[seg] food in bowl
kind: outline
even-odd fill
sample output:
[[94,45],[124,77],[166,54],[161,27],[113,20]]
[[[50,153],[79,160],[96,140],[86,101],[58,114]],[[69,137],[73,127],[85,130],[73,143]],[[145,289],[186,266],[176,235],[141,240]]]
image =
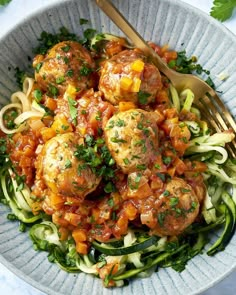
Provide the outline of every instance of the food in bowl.
[[[12,94],[11,103],[3,107],[0,112],[1,144],[1,187],[5,201],[13,211],[9,217],[20,221],[22,225],[30,225],[29,234],[36,249],[49,251],[49,260],[55,262],[63,269],[69,272],[84,272],[100,277],[106,287],[121,286],[130,278],[150,275],[159,267],[171,267],[182,272],[188,260],[201,252],[208,242],[207,235],[218,226],[224,227],[222,234],[206,252],[211,256],[225,247],[234,233],[236,214],[234,201],[227,189],[228,184],[235,186],[235,162],[228,157],[225,145],[235,137],[231,130],[219,133],[211,131],[194,104],[194,94],[189,88],[178,93],[168,80],[148,60],[138,48],[132,48],[124,38],[107,34],[97,34],[90,41],[81,45],[76,39],[62,40],[36,55],[33,61],[34,76],[25,77],[21,90]],[[149,43],[173,69],[183,70],[177,58],[184,55]]]

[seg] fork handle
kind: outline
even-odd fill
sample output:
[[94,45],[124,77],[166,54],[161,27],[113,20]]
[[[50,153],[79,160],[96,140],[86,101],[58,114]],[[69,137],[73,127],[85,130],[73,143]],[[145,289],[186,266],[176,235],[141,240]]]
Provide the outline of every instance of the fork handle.
[[110,1],[111,0],[96,0],[96,3],[101,9],[123,32],[132,42],[135,46],[136,47],[140,49],[144,52],[144,54],[150,57],[152,61],[162,73],[167,74],[168,74],[170,70],[167,66],[161,59],[154,51],[145,41],[141,36],[133,27],[124,17],[119,11]]

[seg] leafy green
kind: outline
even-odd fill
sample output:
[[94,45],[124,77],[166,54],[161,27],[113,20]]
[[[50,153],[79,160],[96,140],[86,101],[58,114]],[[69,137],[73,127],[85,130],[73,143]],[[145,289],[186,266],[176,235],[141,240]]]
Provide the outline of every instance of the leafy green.
[[10,0],[0,0],[0,6],[3,6],[10,3],[12,1]]
[[40,54],[45,55],[48,50],[49,49],[58,43],[64,41],[69,41],[67,40],[74,41],[78,41],[78,39],[76,35],[72,33],[69,32],[67,28],[63,27],[62,26],[59,30],[59,33],[55,34],[49,33],[45,31],[42,32],[39,39],[38,38],[39,44],[39,46],[38,46],[32,51],[36,54]]
[[[115,162],[110,153],[108,149],[104,143],[101,144],[101,143],[100,139],[95,140],[92,136],[88,135],[85,138],[85,144],[83,145],[78,145],[75,154],[76,157],[81,160],[84,160],[86,166],[82,168],[90,167],[93,172],[98,176],[102,176],[105,180],[109,181],[110,179],[114,178],[115,174],[114,165]],[[114,188],[111,182],[109,185],[107,184],[106,190],[114,190]],[[81,168],[81,166],[80,168],[79,166],[79,171]]]
[[220,21],[223,22],[231,17],[235,8],[236,8],[236,0],[227,0],[229,1],[223,0],[214,0],[213,5],[213,6],[211,9],[210,15]]
[[68,101],[70,114],[73,124],[76,125],[77,123],[77,103],[73,98],[69,97],[68,96]]
[[205,74],[208,76],[205,82],[214,89],[216,87],[215,86],[212,80],[209,75],[210,75],[210,71],[205,69],[199,64],[197,63],[197,59],[194,55],[190,58],[186,56],[186,51],[184,50],[177,53],[177,58],[176,60],[172,60],[168,65],[171,69],[172,68],[178,72],[185,74],[194,74],[199,76],[203,74]]
[[27,76],[25,71],[20,69],[18,68],[20,67],[16,67],[15,69],[15,73],[14,77],[16,78],[16,81],[18,85],[21,89],[23,88],[23,84],[24,80],[26,77]]

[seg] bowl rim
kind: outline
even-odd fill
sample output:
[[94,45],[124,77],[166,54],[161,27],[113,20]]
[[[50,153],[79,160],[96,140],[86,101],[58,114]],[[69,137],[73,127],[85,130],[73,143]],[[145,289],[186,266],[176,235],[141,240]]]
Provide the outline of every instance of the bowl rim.
[[[165,2],[171,5],[175,5],[181,8],[187,9],[188,11],[192,12],[198,16],[198,17],[206,19],[210,23],[218,29],[225,33],[236,45],[236,35],[225,26],[221,23],[209,15],[205,12],[195,7],[188,3],[184,2],[180,0],[158,0],[161,2]],[[57,2],[50,3],[44,4],[41,8],[36,11],[30,12],[27,16],[23,18],[14,25],[1,36],[0,37],[0,44],[5,41],[17,30],[26,23],[30,22],[34,17],[44,13],[49,9],[52,9],[71,2],[76,2],[79,0],[57,0]],[[39,283],[35,280],[31,278],[29,274],[26,274],[22,271],[14,266],[10,261],[3,257],[0,252],[0,263],[4,266],[19,278],[30,285],[32,287],[40,291],[50,295],[60,295],[63,293],[59,293],[46,286]],[[192,295],[199,294],[205,291],[214,286],[218,283],[223,280],[235,270],[236,270],[236,260],[234,264],[230,268],[207,285],[206,285],[194,292],[187,294]],[[114,0],[119,1],[121,0]]]

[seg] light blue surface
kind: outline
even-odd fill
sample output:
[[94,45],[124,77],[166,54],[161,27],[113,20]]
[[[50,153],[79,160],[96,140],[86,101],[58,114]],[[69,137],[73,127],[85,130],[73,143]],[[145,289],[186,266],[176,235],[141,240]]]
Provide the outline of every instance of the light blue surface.
[[[1,26],[0,35],[6,34],[8,30],[12,27],[18,22],[25,18],[31,12],[57,1],[58,0],[39,0],[35,1],[31,0],[13,0],[8,6],[0,8],[0,22]],[[0,295],[6,295],[10,294],[13,295],[43,295],[43,293],[37,290],[17,277],[4,266],[0,264]],[[218,284],[202,294],[203,295],[231,295],[235,294],[236,286],[236,270],[233,273]],[[191,4],[196,7],[201,9],[206,12],[209,12],[213,1],[209,0],[184,0],[184,2]],[[225,23],[225,24],[230,30],[236,34],[236,15],[233,16],[235,17]],[[78,292],[79,295],[79,289]]]

